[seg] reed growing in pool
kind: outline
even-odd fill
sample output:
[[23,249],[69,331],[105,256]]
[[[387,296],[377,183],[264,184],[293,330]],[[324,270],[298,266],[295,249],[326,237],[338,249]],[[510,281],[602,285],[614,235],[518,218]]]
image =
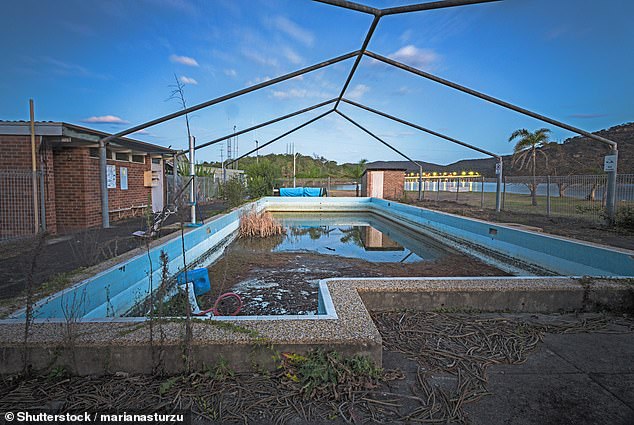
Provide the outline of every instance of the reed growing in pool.
[[280,235],[285,233],[285,228],[276,220],[272,216],[269,212],[263,211],[259,213],[253,209],[244,212],[240,215],[239,234],[239,238],[264,238],[272,236]]

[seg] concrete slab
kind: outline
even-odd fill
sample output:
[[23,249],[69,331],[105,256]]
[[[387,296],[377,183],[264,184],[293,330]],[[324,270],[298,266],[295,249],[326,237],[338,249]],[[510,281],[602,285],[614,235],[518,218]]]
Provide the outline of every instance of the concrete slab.
[[544,424],[597,425],[631,425],[634,421],[634,410],[625,404],[584,374],[554,374],[550,375],[522,374],[498,374],[490,375],[488,388],[493,394],[476,403],[465,406],[465,410],[474,425],[540,425]]
[[627,404],[630,408],[634,409],[634,374],[624,374],[621,373],[617,374],[592,374],[590,375],[592,379],[622,401]]
[[544,342],[546,347],[585,373],[603,373],[607,374],[622,373],[634,374],[634,337],[633,333],[614,334],[588,333],[590,334],[581,334],[545,335]]
[[491,366],[487,371],[488,375],[499,374],[504,374],[511,375],[544,374],[548,375],[553,374],[560,374],[579,373],[579,370],[570,363],[559,356],[543,344],[540,344],[537,350],[530,354],[526,362],[518,365],[503,364]]

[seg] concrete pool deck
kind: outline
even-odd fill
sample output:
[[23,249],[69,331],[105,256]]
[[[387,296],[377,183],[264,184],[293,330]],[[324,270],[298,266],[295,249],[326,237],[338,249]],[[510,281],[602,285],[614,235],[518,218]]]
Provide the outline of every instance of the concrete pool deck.
[[[272,355],[281,352],[303,352],[318,348],[339,351],[346,355],[367,355],[380,365],[382,361],[382,339],[370,316],[369,311],[410,309],[426,311],[443,310],[532,312],[536,313],[609,311],[619,313],[634,311],[634,287],[630,280],[581,278],[488,278],[453,278],[331,279],[324,282],[329,288],[335,314],[327,318],[313,317],[245,317],[237,320],[224,318],[193,321],[190,363],[195,370],[211,366],[224,358],[235,370],[248,370],[256,364],[266,368],[274,366]],[[72,319],[33,323],[29,332],[28,347],[29,362],[35,370],[46,370],[56,366],[64,366],[67,370],[80,375],[98,375],[119,372],[150,373],[157,368],[169,374],[185,371],[185,323],[183,319],[174,319],[161,323],[142,317],[84,321]],[[0,323],[0,374],[20,373],[24,364],[24,322],[17,319]]]

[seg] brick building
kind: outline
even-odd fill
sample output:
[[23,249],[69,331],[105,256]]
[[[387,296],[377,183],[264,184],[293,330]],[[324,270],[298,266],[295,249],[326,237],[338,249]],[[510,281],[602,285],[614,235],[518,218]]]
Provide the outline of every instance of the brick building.
[[404,193],[405,173],[406,169],[402,167],[388,168],[390,167],[374,167],[368,166],[361,178],[361,196],[368,196],[372,197],[396,200],[400,199]]
[[[101,195],[98,141],[109,134],[99,131],[61,122],[36,122],[35,131],[37,198],[37,217],[42,227],[54,234],[101,225]],[[111,140],[106,149],[108,200],[109,218],[113,221],[141,214],[150,202],[153,211],[162,210],[165,201],[164,158],[173,156],[174,150],[128,138]],[[14,122],[0,121],[0,147],[3,159],[0,163],[0,239],[8,239],[34,234],[35,228],[30,123],[25,121]]]

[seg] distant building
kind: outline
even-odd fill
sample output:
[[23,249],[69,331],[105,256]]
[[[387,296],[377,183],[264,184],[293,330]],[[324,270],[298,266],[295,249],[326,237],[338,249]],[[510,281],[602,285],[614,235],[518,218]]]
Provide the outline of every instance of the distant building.
[[386,166],[384,167],[367,167],[361,178],[361,196],[367,196],[371,197],[396,200],[401,198],[404,192],[405,173],[406,169],[400,166],[392,167]]
[[[62,122],[36,122],[35,127],[38,211],[34,211],[32,179],[32,164],[30,123],[23,121],[0,121],[0,147],[3,159],[0,163],[0,239],[8,239],[35,234],[35,213],[39,222],[50,233],[58,233],[101,225],[101,197],[98,141],[109,134],[100,131]],[[173,156],[174,151],[160,146],[128,138],[119,138],[111,141],[107,148],[107,175],[109,216],[111,221],[142,214],[149,204],[153,211],[160,211],[165,204],[164,158]]]

